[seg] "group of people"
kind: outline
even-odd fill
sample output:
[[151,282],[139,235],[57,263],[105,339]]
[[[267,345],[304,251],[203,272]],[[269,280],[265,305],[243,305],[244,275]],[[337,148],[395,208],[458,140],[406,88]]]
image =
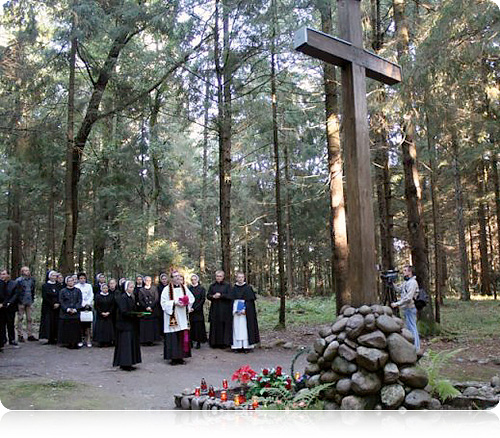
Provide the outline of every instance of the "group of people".
[[[106,279],[103,273],[97,274],[94,286],[89,283],[84,272],[64,277],[55,271],[50,271],[42,288],[42,300],[39,339],[47,339],[46,345],[60,344],[72,349],[93,346],[92,341],[103,347],[115,345],[113,364],[127,370],[134,369],[134,365],[141,362],[140,345],[152,345],[164,338],[164,358],[173,365],[185,363],[184,359],[191,357],[191,348],[199,349],[207,340],[212,348],[230,348],[237,352],[248,352],[260,341],[255,302],[256,296],[251,286],[246,283],[244,273],[236,273],[236,282],[232,286],[227,282],[223,271],[215,272],[215,281],[207,291],[199,282],[199,277],[194,273],[190,278],[190,284],[186,286],[183,276],[177,271],[159,276],[159,284],[155,285],[151,276],[137,276],[134,281]],[[25,315],[27,322],[27,341],[38,341],[33,334],[31,310],[35,297],[35,280],[31,275],[28,267],[23,267],[19,278],[11,280],[6,270],[0,271],[0,350],[7,341],[12,345],[25,341],[23,322]],[[210,303],[208,319],[210,326],[208,335],[205,326],[204,303],[208,299]],[[14,323],[17,311],[17,340],[16,342]]]

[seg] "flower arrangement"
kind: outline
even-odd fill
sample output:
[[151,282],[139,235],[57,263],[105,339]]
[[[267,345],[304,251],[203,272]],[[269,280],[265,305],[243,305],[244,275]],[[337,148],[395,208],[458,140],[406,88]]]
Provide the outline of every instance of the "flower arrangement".
[[267,388],[281,388],[290,391],[293,389],[293,381],[291,377],[283,373],[282,367],[278,366],[275,368],[269,369],[265,368],[258,374],[253,377],[248,394],[249,397],[253,395],[265,395]]
[[184,306],[188,306],[189,302],[189,297],[186,295],[183,296],[179,298],[179,302]]
[[246,366],[243,366],[237,370],[235,372],[232,376],[232,380],[236,380],[242,385],[248,385],[249,382],[253,379],[256,374],[256,372],[255,371],[251,369],[249,365],[244,365]]

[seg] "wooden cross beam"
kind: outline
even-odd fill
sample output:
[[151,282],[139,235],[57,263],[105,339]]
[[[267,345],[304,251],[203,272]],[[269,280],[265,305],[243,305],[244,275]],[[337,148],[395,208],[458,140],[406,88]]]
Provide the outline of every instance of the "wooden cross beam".
[[346,183],[346,200],[348,251],[348,272],[346,282],[353,306],[377,303],[377,281],[375,239],[369,134],[366,97],[366,76],[390,85],[401,82],[401,67],[363,49],[363,36],[361,23],[360,0],[338,0],[338,19],[341,39],[307,28],[300,29],[295,35],[295,49],[316,58],[341,67],[342,77],[342,91],[343,113],[342,121]]

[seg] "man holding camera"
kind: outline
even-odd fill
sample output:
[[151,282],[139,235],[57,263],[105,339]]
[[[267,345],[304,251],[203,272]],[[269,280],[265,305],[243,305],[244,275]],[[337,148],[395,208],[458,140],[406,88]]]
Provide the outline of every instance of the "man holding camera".
[[401,294],[401,300],[390,304],[394,308],[399,307],[403,312],[407,329],[411,331],[414,337],[414,344],[417,351],[420,349],[420,343],[417,325],[417,310],[414,301],[418,294],[419,288],[412,266],[407,265],[403,268],[404,282],[401,286],[393,285],[397,292]]

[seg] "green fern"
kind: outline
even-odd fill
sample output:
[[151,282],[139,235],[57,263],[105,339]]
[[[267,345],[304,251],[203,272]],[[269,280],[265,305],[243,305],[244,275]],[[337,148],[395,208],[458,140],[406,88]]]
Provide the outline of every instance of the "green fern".
[[455,350],[444,350],[439,352],[435,352],[431,350],[428,350],[428,357],[421,360],[421,367],[427,372],[429,380],[429,385],[431,386],[433,394],[437,395],[441,401],[445,401],[450,398],[454,398],[461,393],[452,385],[450,381],[442,377],[440,373],[442,367],[454,356],[464,349],[457,349]]
[[266,397],[259,397],[259,402],[263,404],[263,409],[280,409],[322,409],[323,403],[319,398],[322,391],[334,385],[334,383],[326,383],[310,389],[305,389],[294,395],[283,388],[263,388],[261,392]]

